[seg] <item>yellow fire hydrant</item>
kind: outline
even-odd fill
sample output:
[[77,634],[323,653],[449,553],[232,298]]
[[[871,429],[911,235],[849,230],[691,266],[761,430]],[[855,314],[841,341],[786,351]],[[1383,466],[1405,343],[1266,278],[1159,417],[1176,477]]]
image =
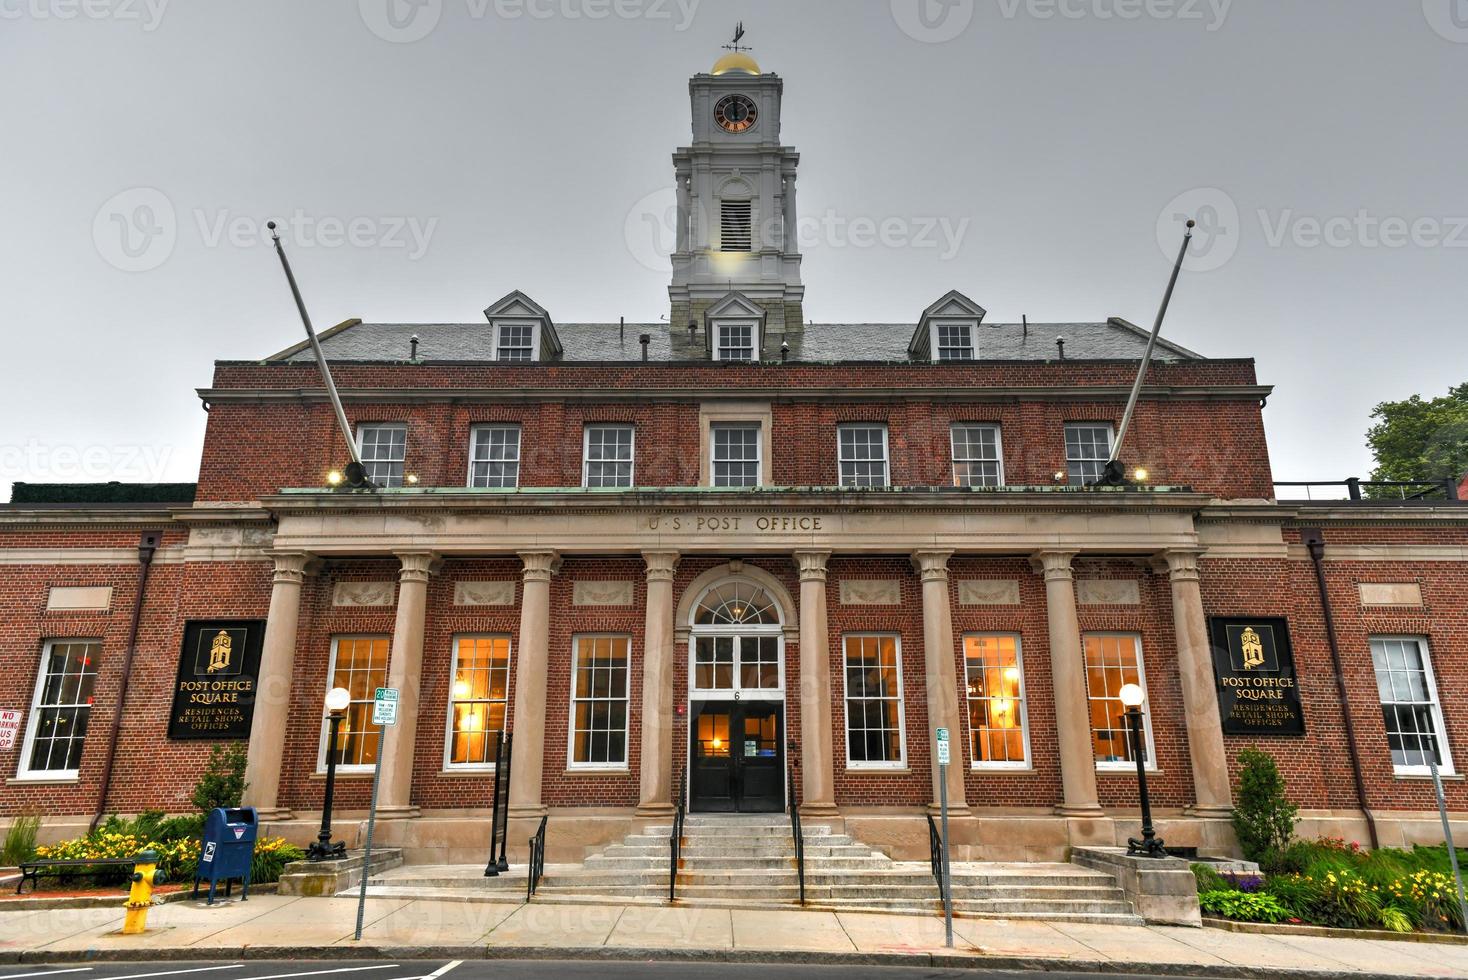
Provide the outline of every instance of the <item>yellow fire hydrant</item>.
[[152,905],[152,891],[154,886],[166,883],[166,874],[157,867],[158,857],[156,851],[146,850],[135,855],[129,898],[125,906],[126,912],[122,934],[139,934],[145,932],[148,912]]

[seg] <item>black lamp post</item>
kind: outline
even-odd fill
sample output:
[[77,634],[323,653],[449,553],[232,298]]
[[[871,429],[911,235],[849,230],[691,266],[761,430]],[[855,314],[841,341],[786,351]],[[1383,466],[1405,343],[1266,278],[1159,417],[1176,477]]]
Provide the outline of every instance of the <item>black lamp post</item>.
[[1126,684],[1118,694],[1126,710],[1124,714],[1130,730],[1132,753],[1136,762],[1141,813],[1141,839],[1129,838],[1127,851],[1129,855],[1159,858],[1168,857],[1162,839],[1156,836],[1152,820],[1146,774],[1141,706],[1145,699],[1145,693],[1138,684]]
[[349,690],[338,687],[329,691],[325,700],[329,722],[327,746],[327,767],[321,825],[317,840],[310,845],[307,852],[307,859],[313,861],[338,860],[346,858],[346,847],[344,842],[333,842],[331,825],[338,751],[337,744],[340,729],[351,700]]

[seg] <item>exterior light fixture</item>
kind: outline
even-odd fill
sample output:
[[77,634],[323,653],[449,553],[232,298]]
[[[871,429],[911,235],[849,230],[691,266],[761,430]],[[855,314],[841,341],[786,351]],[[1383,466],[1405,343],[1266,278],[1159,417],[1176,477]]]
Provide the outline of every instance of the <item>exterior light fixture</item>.
[[329,485],[335,487],[340,485],[343,480],[343,474],[338,470],[331,470],[327,475],[326,480]]
[[405,481],[408,485],[415,485],[419,482],[417,474],[406,474]]
[[308,849],[307,858],[312,861],[339,860],[346,858],[346,846],[344,842],[333,842],[331,826],[338,750],[337,743],[342,724],[351,701],[351,694],[346,688],[336,687],[328,692],[325,699],[325,707],[328,713],[329,727],[327,746],[327,768],[321,824],[317,839]]
[[1142,730],[1142,718],[1141,707],[1145,700],[1145,692],[1138,684],[1125,684],[1119,692],[1118,697],[1126,709],[1124,716],[1130,730],[1132,752],[1137,768],[1142,838],[1128,840],[1128,855],[1156,858],[1167,858],[1163,840],[1156,835],[1152,820],[1146,776]]
[[1138,466],[1140,467],[1135,468],[1133,475],[1134,481],[1138,483],[1145,483],[1148,479],[1150,475],[1148,470],[1144,467]]
[[1053,478],[1056,483],[1064,483],[1067,479],[1067,474],[1063,471],[1057,471],[1053,474]]

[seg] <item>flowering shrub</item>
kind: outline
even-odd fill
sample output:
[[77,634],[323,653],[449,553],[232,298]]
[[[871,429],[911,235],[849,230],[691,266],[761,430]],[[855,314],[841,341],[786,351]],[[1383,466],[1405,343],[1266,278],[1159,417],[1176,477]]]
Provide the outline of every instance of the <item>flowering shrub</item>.
[[1277,923],[1291,917],[1291,910],[1280,904],[1272,895],[1225,890],[1205,892],[1198,897],[1203,911],[1230,919],[1253,922]]
[[[152,850],[158,853],[160,866],[171,882],[191,883],[198,864],[200,841],[196,839],[183,839],[165,842],[151,841],[131,833],[109,832],[105,828],[87,836],[37,848],[37,856],[57,860],[83,860],[130,859],[143,850]],[[252,881],[258,883],[277,881],[285,864],[303,858],[304,852],[279,837],[268,837],[257,840],[252,867]],[[115,879],[126,874],[125,869],[103,869],[96,870],[94,877]]]

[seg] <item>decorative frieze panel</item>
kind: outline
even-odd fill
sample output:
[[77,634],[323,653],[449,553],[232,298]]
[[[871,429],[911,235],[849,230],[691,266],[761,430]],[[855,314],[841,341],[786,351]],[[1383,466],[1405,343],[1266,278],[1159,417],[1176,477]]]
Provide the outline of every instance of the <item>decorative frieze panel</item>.
[[901,600],[899,581],[894,579],[843,579],[840,583],[840,603],[847,605],[899,605]]
[[333,606],[342,607],[388,607],[394,605],[395,599],[396,581],[349,581],[336,583],[333,590]]
[[1358,583],[1360,601],[1363,606],[1391,606],[1420,607],[1425,605],[1419,583]]
[[1018,580],[1008,579],[991,579],[979,580],[970,579],[958,581],[958,600],[961,605],[1018,605],[1020,601],[1020,589]]
[[106,611],[111,605],[112,586],[56,586],[49,589],[47,604],[47,611],[96,610]]
[[1076,582],[1077,603],[1083,605],[1140,605],[1140,593],[1139,584],[1136,580],[1114,579],[1081,579]]
[[459,581],[455,582],[454,604],[466,606],[508,606],[514,604],[515,588],[514,581]]
[[629,606],[633,604],[633,583],[629,581],[576,581],[573,586],[573,604],[579,606]]

